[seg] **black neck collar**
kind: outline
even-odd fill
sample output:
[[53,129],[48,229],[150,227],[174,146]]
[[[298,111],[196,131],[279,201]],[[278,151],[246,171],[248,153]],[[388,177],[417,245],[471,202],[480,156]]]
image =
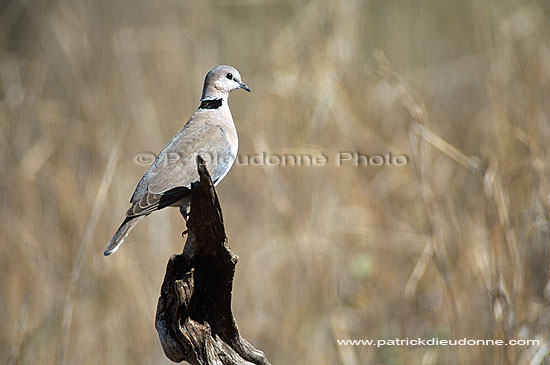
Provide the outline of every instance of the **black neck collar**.
[[217,109],[221,107],[223,102],[224,101],[220,98],[216,98],[218,99],[205,99],[201,100],[201,105],[200,103],[199,109]]

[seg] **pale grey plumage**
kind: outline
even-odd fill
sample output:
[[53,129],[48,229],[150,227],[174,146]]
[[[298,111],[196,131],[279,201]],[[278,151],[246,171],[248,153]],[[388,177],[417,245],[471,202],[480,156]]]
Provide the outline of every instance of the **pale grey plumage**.
[[201,155],[206,161],[214,183],[219,183],[228,172],[236,157],[238,145],[237,134],[227,101],[230,91],[240,88],[251,91],[241,80],[239,72],[234,67],[221,65],[215,67],[209,71],[205,79],[201,101],[201,106],[163,149],[138,184],[130,201],[132,205],[126,213],[126,218],[105,248],[104,254],[109,255],[117,250],[136,223],[152,212],[168,206],[174,206],[186,210],[190,202],[190,185],[198,179],[196,156]]

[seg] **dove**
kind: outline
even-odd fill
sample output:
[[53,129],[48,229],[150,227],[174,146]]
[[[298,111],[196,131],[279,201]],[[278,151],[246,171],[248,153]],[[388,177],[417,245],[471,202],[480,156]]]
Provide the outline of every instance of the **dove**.
[[205,79],[199,108],[161,151],[139,182],[130,200],[131,205],[125,215],[125,219],[109,241],[104,251],[105,256],[115,253],[133,228],[148,215],[166,207],[178,207],[186,219],[190,205],[191,184],[199,180],[196,162],[197,154],[206,160],[214,185],[216,185],[226,176],[233,164],[237,155],[238,145],[237,133],[228,103],[229,92],[238,89],[243,89],[250,92],[250,88],[242,81],[239,71],[232,66],[222,65],[213,68],[208,72]]

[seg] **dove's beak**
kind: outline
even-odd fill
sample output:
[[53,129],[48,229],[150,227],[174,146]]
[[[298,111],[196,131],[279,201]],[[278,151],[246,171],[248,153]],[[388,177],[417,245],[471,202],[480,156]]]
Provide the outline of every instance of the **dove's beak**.
[[245,90],[249,92],[251,91],[249,87],[244,83],[241,81],[239,81],[239,86],[240,88]]

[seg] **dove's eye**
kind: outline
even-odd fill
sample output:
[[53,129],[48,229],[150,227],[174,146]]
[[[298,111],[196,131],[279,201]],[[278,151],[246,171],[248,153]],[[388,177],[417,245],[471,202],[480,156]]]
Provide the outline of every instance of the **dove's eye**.
[[226,77],[228,78],[226,79],[233,80],[233,74],[231,73],[227,73]]

